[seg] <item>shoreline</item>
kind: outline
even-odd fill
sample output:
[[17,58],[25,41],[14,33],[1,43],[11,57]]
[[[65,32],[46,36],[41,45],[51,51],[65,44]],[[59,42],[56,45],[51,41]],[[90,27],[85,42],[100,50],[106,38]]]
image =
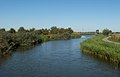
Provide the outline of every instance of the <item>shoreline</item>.
[[22,47],[28,47],[26,46],[34,47],[38,45],[42,44],[46,42],[52,41],[65,40],[69,40],[74,39],[81,38],[81,34],[79,37],[72,37],[69,39],[50,39],[46,41],[42,41],[41,43],[33,44],[34,45],[30,44],[19,44],[21,45],[14,44],[18,46],[14,48],[15,47],[11,47],[11,48],[8,52],[8,50],[5,51],[1,54],[0,55],[1,57],[8,56],[12,55],[12,51],[13,52],[19,48]]
[[86,49],[82,49],[82,53],[83,53],[90,56],[101,60],[109,63],[112,63],[113,65],[120,66],[120,61],[116,60],[117,61],[114,60],[110,57],[106,56],[93,52],[90,51]]
[[[97,58],[102,59],[110,63],[120,66],[120,55],[119,57],[120,54],[120,50],[119,52],[120,47],[119,49],[120,45],[118,45],[111,43],[105,42],[101,39],[106,38],[106,36],[97,35],[94,37],[86,40],[81,43],[80,42],[82,52],[89,55],[97,57]],[[117,49],[118,47],[118,50],[115,50],[115,48]],[[114,49],[110,49],[113,48],[114,48]]]

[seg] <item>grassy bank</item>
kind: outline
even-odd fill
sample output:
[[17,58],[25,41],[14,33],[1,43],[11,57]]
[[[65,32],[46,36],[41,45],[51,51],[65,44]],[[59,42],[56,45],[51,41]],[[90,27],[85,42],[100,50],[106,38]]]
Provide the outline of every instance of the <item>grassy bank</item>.
[[120,64],[120,45],[113,44],[105,42],[104,42],[101,40],[107,36],[101,35],[96,35],[95,37],[91,38],[88,39],[81,43],[81,48],[83,52],[89,54],[94,55],[105,60],[116,64]]

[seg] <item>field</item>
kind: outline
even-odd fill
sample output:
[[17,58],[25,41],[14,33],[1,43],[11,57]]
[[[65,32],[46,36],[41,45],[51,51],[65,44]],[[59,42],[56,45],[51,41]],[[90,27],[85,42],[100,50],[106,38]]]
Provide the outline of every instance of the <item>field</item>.
[[95,37],[88,39],[81,43],[81,48],[84,53],[88,53],[89,54],[94,55],[105,60],[116,64],[120,64],[120,45],[113,44],[105,42],[102,41],[103,37],[104,38],[108,36],[100,35],[96,35]]

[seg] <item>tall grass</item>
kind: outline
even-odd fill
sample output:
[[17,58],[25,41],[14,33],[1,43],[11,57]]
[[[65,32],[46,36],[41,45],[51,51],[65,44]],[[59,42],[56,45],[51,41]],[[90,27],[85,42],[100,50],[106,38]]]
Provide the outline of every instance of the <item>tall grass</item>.
[[117,42],[120,42],[120,34],[114,34],[110,37],[112,38],[109,38],[109,40]]
[[120,64],[120,45],[113,44],[105,42],[104,42],[101,40],[107,36],[102,35],[98,35],[92,38],[88,39],[81,43],[81,48],[83,52],[89,53],[97,56],[105,59],[111,62],[115,63]]

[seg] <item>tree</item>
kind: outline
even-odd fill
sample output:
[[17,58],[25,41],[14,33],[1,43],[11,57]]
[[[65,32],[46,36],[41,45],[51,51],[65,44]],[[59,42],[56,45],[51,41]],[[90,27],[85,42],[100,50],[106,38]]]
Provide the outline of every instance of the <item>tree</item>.
[[99,34],[99,30],[97,28],[96,33]]
[[110,30],[109,33],[112,34],[112,30]]
[[111,33],[112,31],[106,28],[106,29],[103,30],[103,34],[105,35],[109,35],[110,31]]
[[25,32],[27,31],[23,28],[25,27],[20,27],[18,30],[18,32]]
[[33,28],[28,31],[32,32],[35,31],[35,28]]
[[5,31],[5,28],[0,28],[0,31]]
[[52,26],[54,27],[51,27],[50,33],[53,34],[57,34],[58,32],[58,28],[56,26]]
[[8,31],[11,33],[15,33],[16,32],[14,28],[12,28]]
[[74,33],[72,32],[74,31],[70,28],[67,29],[70,34]]
[[46,28],[46,30],[45,28],[43,34],[46,35],[50,34],[49,33],[49,29]]

